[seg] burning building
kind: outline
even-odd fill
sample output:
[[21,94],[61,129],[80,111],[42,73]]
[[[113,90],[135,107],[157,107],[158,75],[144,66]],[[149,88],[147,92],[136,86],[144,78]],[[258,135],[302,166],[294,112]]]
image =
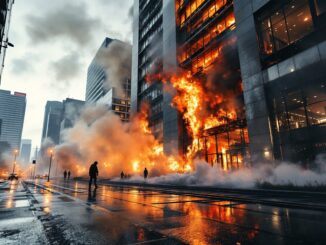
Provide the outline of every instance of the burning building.
[[[244,114],[244,108],[239,60],[237,52],[233,1],[167,1],[163,6],[155,1],[136,1],[134,7],[135,15],[132,85],[132,102],[136,111],[145,99],[151,106],[149,121],[152,129],[156,132],[157,128],[166,153],[172,153],[176,151],[191,158],[200,155],[212,164],[218,164],[225,169],[240,166],[243,162],[243,157],[247,154],[248,136]],[[167,78],[154,77],[149,84],[146,78],[149,73],[177,74]],[[150,95],[159,87],[160,92],[157,98]],[[155,114],[159,118],[160,127],[155,127]],[[162,89],[162,83],[167,87],[172,87],[172,89]],[[157,8],[157,14],[150,12]],[[148,27],[148,23],[153,23],[153,27]],[[150,41],[156,39],[155,45]],[[157,103],[160,110],[156,111]],[[159,50],[159,54],[152,51]],[[147,42],[147,46],[142,45]]]
[[149,103],[149,126],[156,137],[163,143],[164,152],[168,154],[178,152],[188,157],[200,156],[210,163],[219,165],[224,169],[240,168],[244,163],[244,159],[249,155],[262,159],[310,160],[317,154],[325,151],[325,87],[325,72],[322,68],[325,64],[325,38],[324,29],[325,5],[323,1],[303,0],[282,1],[230,0],[178,0],[172,1],[134,0],[134,36],[132,66],[132,88],[131,95],[133,112],[139,111],[143,102]]

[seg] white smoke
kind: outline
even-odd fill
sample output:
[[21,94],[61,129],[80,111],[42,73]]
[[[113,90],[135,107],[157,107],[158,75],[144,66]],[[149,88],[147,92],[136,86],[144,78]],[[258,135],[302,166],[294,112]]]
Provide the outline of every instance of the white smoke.
[[97,54],[95,58],[98,63],[103,66],[106,71],[106,80],[104,84],[108,90],[113,87],[115,88],[118,96],[125,96],[123,86],[126,81],[131,78],[131,58],[132,48],[129,44],[122,42],[118,40],[113,40],[108,46],[107,48],[101,48]]
[[[190,173],[180,174],[177,173],[173,174],[164,175],[157,177],[149,178],[146,183],[155,184],[186,185],[187,186],[208,186],[223,187],[246,188],[254,188],[261,184],[268,183],[274,185],[312,186],[317,186],[326,185],[326,155],[319,155],[316,160],[316,170],[303,169],[300,165],[283,162],[275,165],[266,163],[251,168],[247,167],[228,172],[215,165],[213,167],[207,163],[202,161],[197,161],[196,164],[195,171]],[[141,183],[145,180],[140,176],[134,176],[125,181]],[[116,177],[116,181],[120,180]]]

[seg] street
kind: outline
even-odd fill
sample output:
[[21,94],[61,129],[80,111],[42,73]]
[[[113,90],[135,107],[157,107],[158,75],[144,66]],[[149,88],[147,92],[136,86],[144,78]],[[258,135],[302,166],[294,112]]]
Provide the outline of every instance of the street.
[[[0,186],[0,244],[172,244],[326,244],[326,212],[312,209],[278,207],[273,205],[234,201],[234,196],[245,198],[245,194],[208,194],[188,191],[184,194],[182,190],[167,190],[153,187],[147,188],[100,183],[98,190],[93,188],[89,193],[87,181],[69,181],[53,180],[49,183],[39,180],[34,181],[23,181],[3,182]],[[321,202],[321,206],[326,204]]]

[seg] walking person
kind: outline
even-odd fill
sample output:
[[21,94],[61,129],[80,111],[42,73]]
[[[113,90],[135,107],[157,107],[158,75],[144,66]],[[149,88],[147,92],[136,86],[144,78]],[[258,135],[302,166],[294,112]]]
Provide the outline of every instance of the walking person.
[[89,174],[90,178],[89,183],[89,189],[91,189],[92,182],[94,179],[94,183],[96,189],[98,186],[97,187],[97,182],[96,182],[98,174],[98,170],[97,166],[98,162],[96,161],[90,166],[89,170]]
[[144,179],[146,180],[148,175],[148,171],[146,167],[144,170]]
[[68,181],[70,178],[71,173],[69,169],[68,174]]
[[124,179],[125,175],[123,171],[121,173],[121,179]]
[[67,176],[67,171],[65,169],[64,174],[64,180],[66,180]]

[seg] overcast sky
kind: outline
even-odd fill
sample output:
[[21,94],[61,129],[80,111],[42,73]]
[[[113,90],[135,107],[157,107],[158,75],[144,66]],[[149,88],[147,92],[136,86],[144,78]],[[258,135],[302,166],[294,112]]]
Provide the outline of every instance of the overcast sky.
[[9,35],[9,41],[14,44],[15,48],[8,48],[4,68],[2,82],[0,89],[12,90],[27,93],[27,104],[23,134],[23,138],[33,139],[33,148],[40,144],[45,104],[47,100],[56,100],[61,101],[68,97],[85,100],[85,92],[87,68],[97,50],[106,36],[131,43],[132,38],[131,27],[131,8],[133,0],[27,0],[16,0],[13,7],[12,20]]

